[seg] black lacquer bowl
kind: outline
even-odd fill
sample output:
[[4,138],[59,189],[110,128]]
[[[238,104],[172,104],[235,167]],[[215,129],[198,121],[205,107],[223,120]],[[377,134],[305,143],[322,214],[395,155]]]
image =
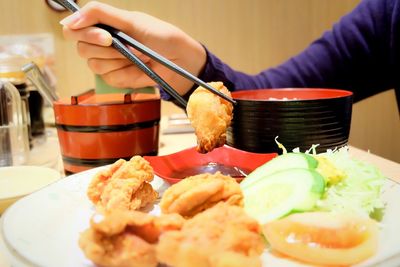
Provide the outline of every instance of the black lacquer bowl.
[[232,122],[227,132],[227,145],[246,151],[262,153],[281,152],[274,139],[279,136],[278,141],[284,145],[288,151],[298,147],[303,151],[307,150],[313,145],[318,144],[317,152],[324,152],[328,149],[338,148],[347,144],[350,130],[353,94],[349,91],[333,89],[290,88],[286,89],[268,89],[239,91],[232,93],[232,97],[237,101]]

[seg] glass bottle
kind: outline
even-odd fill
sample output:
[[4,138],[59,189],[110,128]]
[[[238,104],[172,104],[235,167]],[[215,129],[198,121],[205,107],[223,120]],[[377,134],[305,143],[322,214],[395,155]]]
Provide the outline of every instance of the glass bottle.
[[23,165],[27,161],[29,154],[28,119],[27,114],[24,110],[20,94],[15,86],[8,82],[0,82],[0,166]]
[[30,144],[31,147],[33,143],[33,137],[39,136],[43,136],[45,132],[45,126],[43,118],[43,99],[35,87],[30,84],[27,80],[26,74],[21,70],[22,66],[28,62],[31,58],[35,58],[35,51],[27,45],[15,44],[0,49],[0,81],[12,83],[18,90],[21,96],[23,103],[23,108],[27,115],[28,121],[28,129]]

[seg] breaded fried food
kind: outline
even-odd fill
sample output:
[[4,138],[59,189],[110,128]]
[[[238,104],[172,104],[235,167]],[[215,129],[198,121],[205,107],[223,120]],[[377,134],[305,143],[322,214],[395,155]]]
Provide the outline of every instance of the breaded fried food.
[[[194,127],[197,138],[197,151],[201,153],[207,153],[218,147],[223,146],[226,140],[226,131],[231,122],[233,115],[233,106],[231,103],[202,87],[198,87],[190,96],[187,106],[187,113],[193,127]],[[226,95],[231,97],[231,95],[227,88],[224,86],[222,82],[211,82],[209,85]]]
[[113,210],[117,209],[128,210],[137,210],[144,207],[153,202],[158,196],[157,192],[155,191],[149,183],[141,181],[135,178],[131,178],[127,179],[112,179],[105,187],[103,191],[99,203],[98,201],[99,208],[106,210]]
[[126,161],[122,159],[119,159],[119,160],[112,164],[109,168],[99,171],[92,179],[88,187],[87,191],[87,195],[90,200],[95,204],[100,200],[101,195],[104,190],[104,188],[108,183],[110,180],[112,176],[117,170],[123,166]]
[[180,230],[185,220],[181,216],[174,214],[157,217],[144,213],[136,211],[124,211],[118,210],[103,215],[95,215],[91,220],[91,227],[82,233],[79,240],[79,245],[85,255],[97,265],[111,267],[148,267],[157,266],[158,261],[156,257],[155,245],[158,241],[159,237],[163,232],[171,230]]
[[262,239],[260,226],[257,221],[247,215],[242,208],[222,202],[186,221],[181,230],[165,232],[160,237],[158,245],[156,246],[157,256],[159,261],[169,266],[180,267],[224,267],[261,266],[261,261],[260,257],[264,248],[264,243]]
[[115,170],[115,171],[112,176],[112,178],[126,179],[127,178],[134,178],[138,179],[142,181],[150,182],[153,180],[154,176],[153,168],[151,166],[148,161],[146,161],[143,157],[139,156],[133,156],[129,161],[125,161],[122,167]]
[[105,211],[113,209],[132,210],[137,210],[157,200],[158,194],[149,183],[154,177],[153,169],[146,160],[139,156],[134,156],[128,161],[121,159],[117,161],[107,169],[103,170],[96,174],[89,185],[87,192],[88,197],[96,206],[101,211]]
[[234,178],[224,175],[217,171],[215,174],[205,173],[186,178],[168,188],[163,195],[160,204],[161,211],[166,214],[173,213],[177,213],[185,217],[191,217],[202,211],[213,206],[217,203],[221,201],[225,202],[231,205],[243,206],[243,195],[239,185]]

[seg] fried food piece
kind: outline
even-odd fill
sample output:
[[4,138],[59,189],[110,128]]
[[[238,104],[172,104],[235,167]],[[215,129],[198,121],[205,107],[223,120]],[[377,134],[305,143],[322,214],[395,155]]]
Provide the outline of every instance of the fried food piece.
[[140,180],[143,181],[151,182],[153,180],[154,176],[153,168],[151,166],[148,161],[146,161],[143,157],[139,156],[133,156],[129,161],[125,161],[122,167],[115,170],[115,171],[112,176],[112,178],[117,178],[121,179],[130,178],[135,178]]
[[124,210],[137,210],[141,208],[146,206],[154,201],[158,196],[158,194],[152,187],[149,183],[143,182],[138,179],[134,178],[128,179],[112,179],[105,187],[103,191],[99,202],[98,203],[100,209],[109,210],[121,209]]
[[101,195],[104,190],[104,188],[108,183],[112,176],[126,161],[122,159],[119,159],[119,160],[112,164],[110,167],[99,172],[94,176],[89,185],[87,191],[87,195],[90,200],[95,204],[100,200]]
[[[233,115],[233,105],[229,102],[202,87],[198,87],[190,96],[187,106],[187,113],[193,127],[194,127],[198,145],[196,150],[201,153],[207,153],[218,147],[223,146],[226,140],[226,128],[230,125]],[[228,90],[223,84],[222,82],[211,82],[209,85],[228,96],[232,96]]]
[[107,169],[101,171],[95,175],[90,184],[87,191],[87,194],[89,198],[97,207],[100,211],[106,211],[111,209],[136,210],[141,208],[153,202],[157,199],[158,195],[148,182],[152,181],[154,175],[153,170],[149,163],[146,160],[139,156],[133,156],[129,162],[122,159],[118,160]]
[[221,201],[225,202],[231,205],[243,206],[243,195],[239,185],[234,178],[224,175],[217,171],[215,174],[205,173],[186,178],[168,188],[164,193],[161,200],[160,205],[162,212],[166,214],[171,213],[177,213],[185,217],[191,217],[204,210],[211,207]]
[[148,267],[157,266],[157,262],[155,247],[161,233],[171,230],[179,230],[182,226],[184,222],[183,218],[176,214],[157,217],[144,213],[136,211],[124,211],[119,210],[103,215],[95,215],[91,220],[91,227],[82,233],[79,240],[79,245],[88,259],[99,265],[111,267]]
[[157,257],[159,261],[170,266],[179,267],[224,267],[261,266],[261,261],[260,257],[264,248],[264,243],[261,236],[261,230],[257,221],[246,215],[243,209],[239,207],[230,205],[222,202],[186,221],[181,230],[171,231],[166,232],[161,235],[156,249],[157,253]]

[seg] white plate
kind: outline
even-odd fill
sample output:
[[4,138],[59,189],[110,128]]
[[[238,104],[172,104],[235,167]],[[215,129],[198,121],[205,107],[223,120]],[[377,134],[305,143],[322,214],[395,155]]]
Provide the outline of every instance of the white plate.
[[[70,176],[55,183],[20,200],[7,210],[3,216],[1,227],[3,237],[0,241],[0,251],[6,254],[12,266],[78,267],[88,267],[95,265],[86,259],[78,246],[78,235],[89,226],[89,220],[94,211],[93,206],[86,196],[86,191],[88,184],[93,176],[100,168],[91,170]],[[380,235],[380,241],[378,253],[373,257],[358,266],[400,266],[400,206],[400,186],[392,181],[386,180],[383,196],[387,205]],[[281,258],[277,258],[266,251],[262,257],[264,266],[306,266],[299,263]],[[160,178],[156,176],[152,183],[153,187],[161,193],[169,186]],[[158,206],[154,206],[150,213],[159,213]]]

